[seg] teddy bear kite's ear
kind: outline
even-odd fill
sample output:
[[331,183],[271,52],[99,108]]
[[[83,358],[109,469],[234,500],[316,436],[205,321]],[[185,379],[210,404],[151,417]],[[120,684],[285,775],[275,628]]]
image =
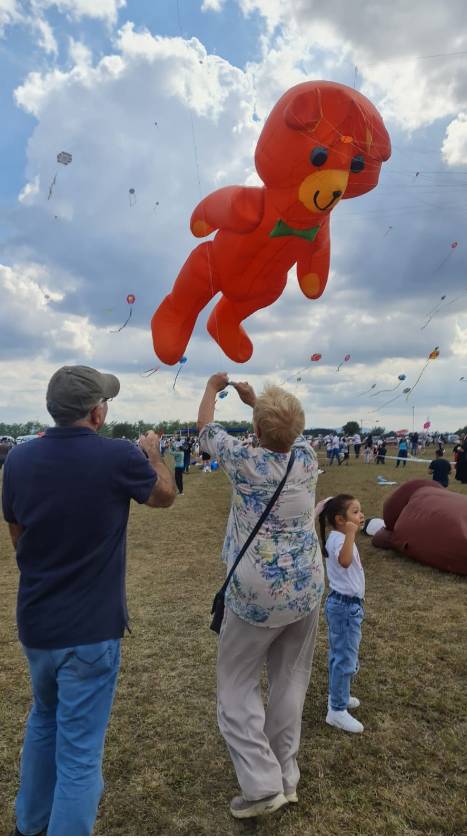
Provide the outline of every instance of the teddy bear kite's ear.
[[320,122],[322,115],[321,98],[319,90],[315,90],[298,93],[287,105],[284,112],[284,120],[288,127],[294,130],[314,130]]

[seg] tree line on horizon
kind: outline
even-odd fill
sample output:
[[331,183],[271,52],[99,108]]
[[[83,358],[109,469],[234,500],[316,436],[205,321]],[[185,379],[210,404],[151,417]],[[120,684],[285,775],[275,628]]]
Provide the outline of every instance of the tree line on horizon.
[[[136,439],[142,434],[152,430],[160,434],[171,435],[175,434],[186,435],[197,435],[197,424],[195,420],[184,422],[177,420],[173,420],[150,423],[141,421],[132,423],[128,422],[111,422],[104,425],[100,432],[105,437]],[[0,436],[9,436],[15,438],[45,431],[50,425],[35,421],[29,421],[24,423],[6,423],[0,422]],[[253,423],[242,420],[222,420],[218,422],[228,431],[240,433],[249,433],[253,431]],[[363,434],[363,430],[358,422],[354,420],[350,420],[343,425],[341,431],[347,436],[352,436],[357,433]],[[315,435],[333,433],[337,431],[335,427],[316,427],[304,429],[306,434]],[[394,435],[396,431],[387,431],[383,426],[375,426],[366,432],[375,436]],[[462,437],[467,436],[467,425],[454,432]]]

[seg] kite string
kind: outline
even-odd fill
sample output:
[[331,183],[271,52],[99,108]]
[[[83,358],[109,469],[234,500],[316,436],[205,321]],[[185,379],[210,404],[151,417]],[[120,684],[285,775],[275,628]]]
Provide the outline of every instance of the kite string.
[[[425,363],[419,375],[411,389],[412,393],[416,386],[419,382],[431,359],[429,357]],[[407,396],[406,400],[408,400],[408,396],[411,394],[407,394]]]
[[178,377],[179,376],[181,371],[182,371],[183,365],[180,364],[180,365],[174,380],[172,389],[174,390]]
[[[194,157],[196,170],[196,174],[200,203],[203,197],[200,173],[198,149],[196,139],[196,135],[193,117],[191,108],[189,108],[189,113]],[[213,277],[213,269],[211,255],[211,249],[208,245],[207,251],[208,272],[212,299],[215,295]],[[180,8],[180,0],[177,0],[176,6],[177,12],[177,18],[180,37],[184,39],[182,27]],[[213,310],[214,315],[217,339],[218,344],[220,345],[220,335],[216,305]],[[204,222],[207,223],[205,217]]]
[[391,388],[383,389],[375,393],[370,397],[374,397],[379,395],[383,393],[392,392],[396,390],[400,387],[402,382],[400,381],[395,387]]
[[132,307],[131,306],[130,311],[130,312],[127,318],[120,328],[119,328],[115,330],[110,330],[109,334],[110,333],[118,333],[122,331],[129,322],[131,320],[133,311]]

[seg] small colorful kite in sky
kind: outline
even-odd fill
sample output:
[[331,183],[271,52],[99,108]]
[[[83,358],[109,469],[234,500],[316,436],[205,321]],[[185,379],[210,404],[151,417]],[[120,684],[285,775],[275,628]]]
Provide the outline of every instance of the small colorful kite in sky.
[[115,330],[111,330],[111,333],[117,333],[123,330],[129,322],[131,320],[133,311],[133,306],[136,300],[135,294],[128,294],[126,298],[127,305],[130,305],[130,312],[127,318],[123,324],[119,328]]
[[[57,154],[57,162],[65,166],[69,165],[72,161],[72,155],[68,152],[63,151]],[[49,186],[48,199],[49,201],[52,197],[56,182],[58,174],[58,172],[56,172]]]
[[427,359],[422,369],[421,370],[419,375],[411,389],[413,391],[419,382],[423,375],[427,367],[432,360],[436,360],[439,356],[440,350],[437,345],[429,354]]
[[458,242],[457,241],[453,241],[450,245],[450,251],[443,259],[437,267],[436,266],[435,272],[439,271],[446,263],[452,256],[455,250],[458,246]]
[[344,357],[344,358],[339,364],[337,367],[337,371],[338,373],[341,367],[342,367],[344,363],[348,362],[350,360],[351,356],[350,354],[346,354]]

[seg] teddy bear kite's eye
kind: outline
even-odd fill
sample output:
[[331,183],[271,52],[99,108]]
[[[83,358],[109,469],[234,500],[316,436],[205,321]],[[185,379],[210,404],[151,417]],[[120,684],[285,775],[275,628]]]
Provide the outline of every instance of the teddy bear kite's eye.
[[310,160],[313,165],[319,167],[323,165],[327,161],[328,155],[328,150],[322,147],[318,147],[313,149],[310,155]]
[[350,166],[350,170],[354,173],[358,173],[362,171],[365,167],[365,163],[362,155],[357,155],[352,158]]

